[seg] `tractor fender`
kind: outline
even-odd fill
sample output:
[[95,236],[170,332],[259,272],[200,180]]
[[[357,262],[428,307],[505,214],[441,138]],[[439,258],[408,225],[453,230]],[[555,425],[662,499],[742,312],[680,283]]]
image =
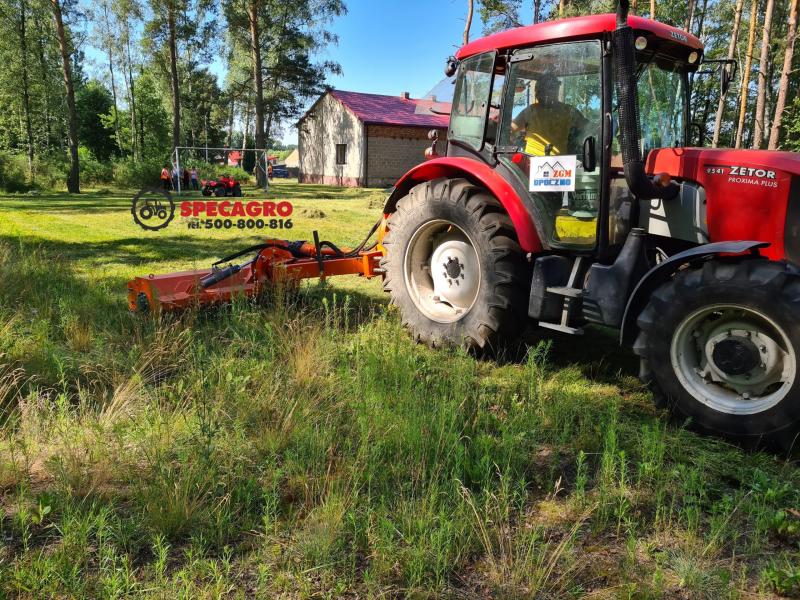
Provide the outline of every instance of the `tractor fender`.
[[415,185],[440,178],[451,178],[460,177],[485,188],[496,197],[508,214],[514,226],[519,243],[524,252],[535,253],[542,251],[542,245],[531,216],[517,192],[510,183],[489,166],[476,160],[460,157],[442,157],[429,160],[411,169],[396,184],[386,202],[383,214],[388,215],[394,212],[398,200],[407,194]]
[[755,241],[724,241],[701,245],[676,254],[649,270],[640,280],[628,300],[622,321],[620,335],[620,343],[624,345],[632,342],[636,332],[636,320],[646,305],[650,296],[658,286],[665,282],[684,265],[689,264],[717,255],[734,255],[749,252],[756,252],[760,248],[764,248],[771,245],[767,242]]

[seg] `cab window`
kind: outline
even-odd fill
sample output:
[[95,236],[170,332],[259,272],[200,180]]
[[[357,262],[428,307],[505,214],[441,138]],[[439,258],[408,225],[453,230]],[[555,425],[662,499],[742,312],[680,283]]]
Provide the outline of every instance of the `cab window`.
[[459,67],[451,113],[451,119],[449,135],[449,139],[462,141],[477,150],[482,150],[488,112],[490,107],[490,96],[492,84],[492,76],[496,55],[493,51],[472,57],[462,61]]
[[[601,47],[598,40],[541,46],[521,51],[512,59],[508,71],[499,145],[503,152],[499,158],[522,182],[530,192],[551,245],[589,249],[595,246],[601,184],[600,167],[602,109],[601,64]],[[588,138],[594,138],[597,161],[594,169],[586,169],[582,163],[583,148]]]

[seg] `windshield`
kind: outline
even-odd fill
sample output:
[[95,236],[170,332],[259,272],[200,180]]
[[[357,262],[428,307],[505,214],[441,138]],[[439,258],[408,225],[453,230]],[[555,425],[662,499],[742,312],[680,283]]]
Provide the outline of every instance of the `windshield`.
[[652,61],[643,65],[638,78],[638,96],[641,127],[643,157],[652,149],[667,147],[683,146],[685,136],[685,108],[686,80],[683,72],[676,63],[660,63]]
[[[686,118],[686,76],[680,65],[671,59],[661,57],[661,59],[639,54],[637,58],[638,66],[637,88],[641,134],[640,147],[644,158],[650,150],[659,148],[684,146],[685,142]],[[614,132],[611,161],[612,167],[622,168],[622,159],[620,145],[618,119],[618,103],[616,85],[613,91]]]

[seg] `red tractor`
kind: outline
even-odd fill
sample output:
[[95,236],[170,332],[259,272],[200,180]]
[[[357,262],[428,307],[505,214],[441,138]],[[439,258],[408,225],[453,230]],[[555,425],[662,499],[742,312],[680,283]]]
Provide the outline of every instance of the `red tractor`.
[[228,174],[223,174],[218,180],[202,180],[202,195],[208,197],[212,196],[221,197],[227,196],[240,197],[242,196],[241,184]]
[[237,291],[255,294],[261,281],[284,276],[298,277],[352,273],[383,276],[384,287],[415,339],[432,345],[459,344],[477,352],[493,351],[518,338],[529,321],[563,334],[580,335],[588,323],[619,329],[621,342],[641,357],[641,378],[652,387],[656,402],[703,429],[749,443],[767,441],[790,445],[800,428],[800,156],[791,153],[690,147],[690,83],[702,65],[714,65],[727,89],[734,65],[704,60],[702,43],[689,33],[652,20],[628,16],[628,0],[620,0],[617,13],[548,22],[503,32],[466,44],[448,63],[447,74],[457,75],[445,156],[434,156],[400,178],[387,200],[376,246],[340,251],[318,241],[301,252],[272,240],[246,265],[131,281],[129,296],[131,308],[172,308],[224,300]]

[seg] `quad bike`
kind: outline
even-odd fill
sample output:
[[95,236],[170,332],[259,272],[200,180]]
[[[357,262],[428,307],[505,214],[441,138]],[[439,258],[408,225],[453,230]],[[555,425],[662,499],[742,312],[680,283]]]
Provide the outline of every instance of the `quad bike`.
[[[652,389],[655,402],[694,427],[752,445],[767,442],[790,448],[800,429],[800,155],[788,152],[689,147],[691,127],[690,78],[717,71],[726,92],[736,70],[734,61],[704,60],[702,42],[690,33],[653,20],[628,15],[629,0],[619,0],[617,12],[542,23],[497,33],[467,44],[448,60],[445,73],[456,78],[445,156],[436,154],[436,134],[427,159],[398,180],[386,201],[376,243],[347,251],[316,239],[314,245],[273,240],[230,257],[254,254],[245,264],[135,279],[128,284],[131,310],[170,310],[225,301],[238,294],[255,295],[274,279],[328,276],[349,273],[383,277],[383,286],[415,340],[435,346],[456,343],[476,353],[493,353],[519,337],[529,322],[562,335],[581,335],[588,324],[618,329],[620,342],[640,357],[640,377]],[[565,107],[576,131],[554,130],[549,150],[537,154],[515,137],[536,104],[545,105],[546,91],[554,83],[558,106]]]
[[241,197],[242,193],[240,183],[225,173],[218,180],[202,180],[202,195],[207,197],[211,196],[222,197],[228,196]]

